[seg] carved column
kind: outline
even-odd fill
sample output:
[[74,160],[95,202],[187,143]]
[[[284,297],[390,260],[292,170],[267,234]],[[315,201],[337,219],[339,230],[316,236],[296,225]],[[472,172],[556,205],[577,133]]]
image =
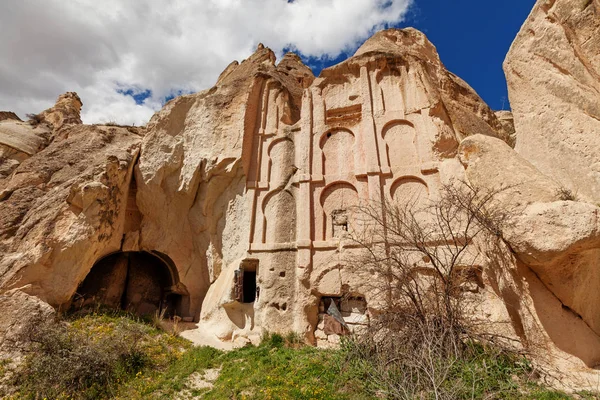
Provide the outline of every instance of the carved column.
[[381,169],[379,159],[375,125],[373,111],[372,91],[369,72],[366,66],[362,66],[360,72],[361,95],[363,99],[362,118],[360,130],[363,147],[365,153],[366,171],[368,177],[369,199],[377,202],[381,202]]
[[301,112],[300,129],[295,138],[296,150],[296,166],[298,170],[299,194],[297,202],[297,243],[299,251],[299,266],[303,266],[308,265],[309,260],[303,260],[304,254],[300,249],[309,249],[308,256],[310,255],[312,211],[311,186],[311,170],[310,166],[312,146],[312,98],[310,90],[305,90],[303,95]]
[[298,170],[298,178],[299,192],[297,200],[297,252],[295,289],[296,299],[294,303],[294,309],[293,331],[306,334],[308,339],[312,340],[312,325],[309,320],[309,313],[306,306],[311,303],[310,276],[312,269],[312,256],[311,229],[313,217],[313,206],[311,188],[311,177],[313,146],[313,97],[310,89],[306,89],[303,94],[300,125],[300,131],[295,134],[295,144],[296,166]]

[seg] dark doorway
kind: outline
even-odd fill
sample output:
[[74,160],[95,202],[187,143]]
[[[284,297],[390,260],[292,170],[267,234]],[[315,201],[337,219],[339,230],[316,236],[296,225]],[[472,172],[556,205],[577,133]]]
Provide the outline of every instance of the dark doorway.
[[244,271],[243,288],[243,298],[242,302],[247,303],[251,303],[255,301],[256,297],[256,291],[257,287],[256,280],[256,271]]
[[175,316],[181,304],[181,296],[172,290],[175,284],[172,273],[166,263],[160,258],[150,253],[144,252],[121,252],[104,257],[95,264],[88,275],[78,288],[74,305],[79,307],[94,304],[99,304],[114,308],[118,308],[129,311],[139,315],[152,315],[156,313],[162,313],[166,316]]
[[256,301],[259,295],[259,289],[257,285],[257,280],[258,260],[252,259],[246,259],[242,261],[239,269],[235,271],[234,282],[234,290],[235,300],[242,303],[251,303]]

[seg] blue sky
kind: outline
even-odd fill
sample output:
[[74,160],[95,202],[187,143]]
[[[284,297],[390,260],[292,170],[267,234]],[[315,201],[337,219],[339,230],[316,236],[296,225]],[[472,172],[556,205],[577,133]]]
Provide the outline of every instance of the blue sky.
[[[402,28],[412,26],[424,32],[432,43],[436,46],[442,61],[448,69],[463,79],[472,86],[493,110],[509,109],[507,89],[502,64],[513,40],[535,4],[535,0],[505,0],[501,2],[481,0],[415,0],[406,21],[392,27]],[[319,60],[304,58],[306,62],[317,76],[320,70],[345,60],[353,53],[354,49],[334,59]]]

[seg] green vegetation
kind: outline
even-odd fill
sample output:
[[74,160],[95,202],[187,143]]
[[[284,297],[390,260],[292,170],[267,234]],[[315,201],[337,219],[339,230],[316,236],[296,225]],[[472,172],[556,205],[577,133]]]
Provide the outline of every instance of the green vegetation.
[[[392,398],[381,379],[372,379],[379,370],[375,358],[364,355],[358,343],[345,340],[339,350],[322,350],[303,345],[297,335],[282,336],[265,334],[262,344],[225,352],[207,347],[195,347],[185,340],[156,328],[154,324],[126,314],[94,312],[86,315],[74,315],[52,325],[38,327],[29,333],[34,343],[31,354],[13,378],[13,383],[18,389],[10,395],[0,393],[0,397],[11,399],[184,399],[199,396],[206,399],[359,399]],[[532,381],[532,366],[523,358],[473,344],[462,359],[453,361],[442,392],[453,393],[452,399],[570,399],[566,394],[545,389]],[[421,393],[419,398],[434,399],[434,393]],[[388,369],[387,379],[403,372]]]
[[[420,360],[417,362],[422,373],[412,371],[411,375],[406,374],[410,367],[405,361],[399,361],[394,369],[382,364],[381,358],[374,352],[366,353],[362,343],[347,341],[341,350],[346,356],[348,363],[346,368],[361,375],[365,383],[365,388],[369,393],[380,394],[385,398],[411,399],[415,398],[436,399],[553,399],[572,399],[567,394],[543,387],[535,379],[535,370],[526,358],[497,349],[476,344],[468,344],[460,359],[454,358],[445,359],[436,357],[424,362]],[[429,383],[425,384],[415,381],[425,381],[440,373],[444,374],[443,379],[439,379],[440,384],[436,391],[430,389]],[[425,397],[419,397],[425,392]]]
[[141,375],[145,370],[158,370],[166,368],[180,358],[184,352],[191,347],[188,342],[176,336],[164,333],[148,323],[124,313],[112,313],[108,314],[95,312],[91,314],[80,316],[75,315],[67,320],[32,326],[25,339],[32,343],[29,355],[14,379],[14,383],[20,390],[16,398],[33,399],[41,398],[56,399],[90,399],[109,398],[115,395],[122,384]]
[[223,352],[207,347],[196,347],[189,350],[178,363],[173,364],[165,371],[146,378],[133,381],[121,391],[120,398],[135,399],[172,399],[174,394],[185,390],[191,374],[207,369],[220,369],[218,377],[213,383],[213,389],[190,390],[190,394],[195,395],[203,394],[205,399],[368,399],[373,397],[364,392],[364,385],[357,377],[353,377],[341,368],[342,354],[335,351],[323,351],[310,346],[303,346],[279,335],[266,335],[260,346],[249,346],[230,352]]

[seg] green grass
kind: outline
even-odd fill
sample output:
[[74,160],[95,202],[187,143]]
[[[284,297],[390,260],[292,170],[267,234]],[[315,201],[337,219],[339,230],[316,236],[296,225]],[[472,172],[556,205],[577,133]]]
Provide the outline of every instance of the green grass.
[[207,347],[195,347],[186,352],[179,361],[160,373],[130,382],[119,394],[119,398],[128,399],[172,399],[174,394],[185,389],[188,377],[194,372],[220,367],[220,373],[211,390],[203,390],[204,399],[364,399],[373,398],[364,393],[363,383],[340,371],[341,356],[338,352],[321,350],[308,346],[301,346],[278,335],[268,335],[260,346],[249,346],[229,352],[223,352]]
[[[67,329],[50,332],[51,350],[39,351],[27,360],[20,374],[19,391],[10,396],[0,397],[11,399],[173,399],[184,393],[190,397],[202,395],[204,399],[313,399],[317,400],[340,399],[356,400],[377,398],[381,391],[369,378],[375,369],[367,360],[358,358],[344,346],[339,350],[322,350],[302,345],[298,335],[265,335],[260,346],[249,345],[226,353],[209,347],[194,347],[188,341],[157,329],[151,321],[141,320],[126,314],[95,312],[67,317]],[[530,379],[532,368],[527,360],[512,354],[501,353],[474,344],[465,358],[455,361],[446,383],[457,399],[537,399],[556,400],[573,398],[565,394],[544,388]],[[113,364],[100,364],[105,370],[102,380],[98,380],[79,364],[93,357],[102,357],[101,352],[111,353],[119,349],[115,357],[106,358]],[[211,388],[194,389],[190,384],[190,376],[200,375],[207,369],[218,369],[219,373]],[[592,393],[578,398],[595,398]],[[422,399],[434,398],[423,393]],[[44,375],[52,374],[55,379],[49,379]]]

